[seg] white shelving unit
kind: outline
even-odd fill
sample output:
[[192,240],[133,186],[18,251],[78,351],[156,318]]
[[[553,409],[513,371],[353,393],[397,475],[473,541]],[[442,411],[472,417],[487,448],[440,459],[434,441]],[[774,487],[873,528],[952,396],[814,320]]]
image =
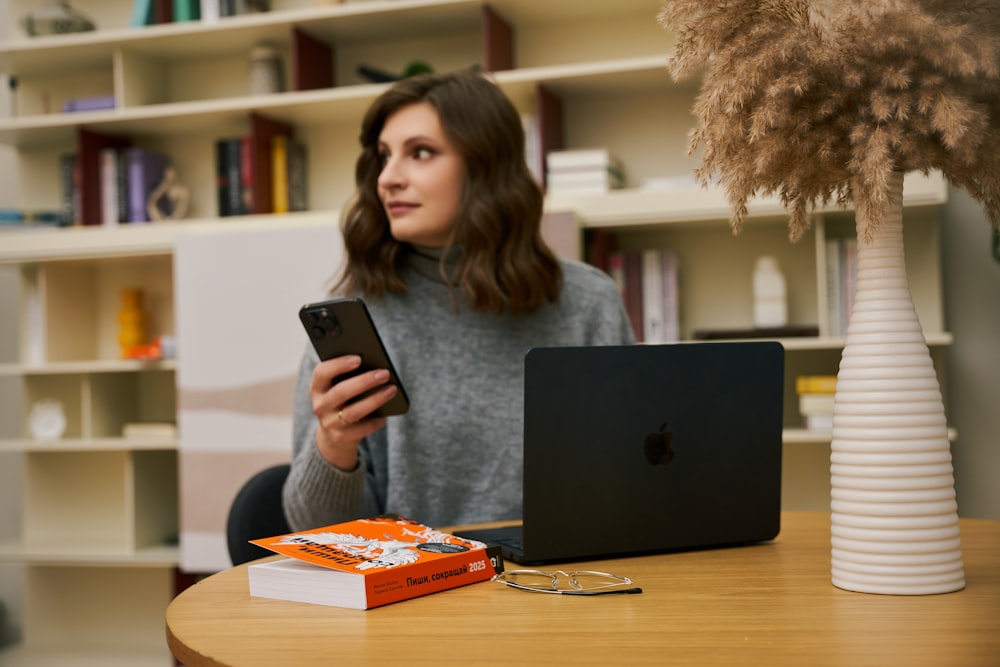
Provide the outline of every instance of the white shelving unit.
[[[120,290],[130,285],[146,289],[153,333],[174,334],[172,254],[179,235],[283,227],[291,222],[334,224],[353,187],[357,129],[364,109],[386,87],[361,81],[354,71],[360,62],[396,72],[416,56],[442,71],[483,63],[495,45],[484,27],[484,3],[472,0],[376,0],[316,5],[310,0],[272,0],[272,12],[223,19],[130,29],[131,0],[76,0],[72,5],[95,19],[100,29],[92,33],[30,38],[16,32],[0,42],[0,72],[17,76],[16,114],[0,118],[0,142],[16,147],[20,208],[58,211],[62,202],[59,156],[74,151],[80,127],[168,154],[192,194],[188,220],[147,225],[15,231],[0,234],[0,263],[18,266],[23,280],[21,357],[0,360],[0,374],[22,379],[27,404],[53,397],[65,405],[68,421],[65,438],[55,442],[32,441],[25,421],[22,437],[0,442],[0,450],[24,452],[24,536],[17,544],[0,545],[0,558],[25,563],[24,645],[0,656],[5,664],[170,664],[161,629],[164,608],[173,594],[178,509],[176,440],[125,440],[119,433],[125,421],[172,421],[176,412],[174,362],[121,361],[115,343]],[[742,235],[733,237],[727,223],[729,212],[722,193],[692,187],[675,192],[641,190],[644,179],[688,175],[695,164],[686,151],[695,84],[674,85],[665,69],[672,38],[655,23],[659,0],[492,0],[490,9],[511,32],[512,67],[495,71],[493,76],[523,113],[537,113],[541,89],[561,102],[561,144],[567,147],[609,146],[626,165],[626,189],[601,196],[548,198],[547,210],[574,210],[584,228],[613,232],[621,249],[669,245],[680,259],[682,330],[687,337],[693,329],[748,327],[751,321],[750,279],[753,262],[763,252],[775,255],[788,280],[790,322],[819,325],[820,337],[786,339],[785,505],[790,508],[817,508],[828,504],[829,437],[799,429],[793,378],[802,373],[835,373],[844,339],[830,336],[825,311],[825,239],[854,233],[850,212],[818,211],[813,227],[797,245],[788,242],[783,211],[776,200],[757,201]],[[219,138],[246,134],[251,111],[290,125],[309,148],[308,213],[217,218],[213,143]],[[941,177],[906,180],[907,263],[918,313],[934,352],[952,341],[943,327],[937,215],[948,194]],[[250,48],[265,41],[279,50],[291,81],[293,30],[303,31],[335,48],[335,87],[252,96],[246,94]],[[113,94],[118,105],[110,111],[58,113],[67,98]],[[10,25],[38,4],[33,0],[9,0]]]

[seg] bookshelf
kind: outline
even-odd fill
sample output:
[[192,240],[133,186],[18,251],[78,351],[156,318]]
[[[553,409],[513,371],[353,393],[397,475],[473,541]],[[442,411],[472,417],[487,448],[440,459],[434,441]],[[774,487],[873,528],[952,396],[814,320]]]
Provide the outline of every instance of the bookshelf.
[[[728,208],[721,193],[692,186],[672,191],[643,190],[645,179],[686,176],[695,164],[686,151],[695,85],[672,83],[665,69],[672,38],[654,23],[659,0],[492,1],[456,0],[372,0],[338,3],[273,0],[271,12],[220,19],[129,28],[130,0],[75,0],[72,4],[98,22],[96,32],[31,38],[22,35],[16,19],[37,4],[32,0],[7,0],[9,33],[0,43],[0,73],[17,76],[16,114],[0,115],[0,142],[15,148],[19,209],[58,210],[62,202],[59,156],[77,150],[81,129],[167,154],[191,192],[187,219],[132,226],[2,230],[0,264],[17,266],[22,280],[19,358],[0,360],[0,374],[20,380],[28,409],[37,398],[56,396],[67,410],[67,435],[56,443],[32,440],[25,421],[22,437],[0,441],[0,450],[24,455],[24,535],[17,543],[0,545],[0,559],[25,565],[24,645],[0,655],[3,664],[87,664],[171,664],[162,636],[162,613],[175,589],[178,527],[177,440],[124,439],[118,434],[124,421],[170,421],[177,411],[175,362],[122,361],[114,344],[119,292],[125,285],[145,288],[156,334],[174,334],[174,249],[184,235],[332,224],[352,190],[357,128],[363,111],[386,86],[367,82],[355,74],[358,63],[398,72],[415,56],[441,71],[484,64],[523,114],[536,114],[549,147],[610,146],[625,164],[625,188],[601,196],[549,196],[546,211],[572,211],[586,236],[596,231],[613,236],[619,248],[672,247],[681,265],[681,318],[683,337],[700,328],[739,328],[751,324],[750,276],[755,258],[765,252],[776,256],[789,284],[789,322],[819,325],[819,337],[786,339],[785,507],[813,510],[828,505],[829,437],[800,429],[794,392],[795,375],[836,372],[843,339],[828,334],[824,240],[851,233],[851,212],[820,210],[808,235],[796,244],[788,244],[783,211],[775,200],[756,201],[743,234],[733,238],[727,224]],[[218,218],[214,147],[219,138],[248,134],[255,115],[289,126],[308,148],[309,211]],[[907,258],[914,300],[939,370],[951,335],[944,329],[938,225],[947,190],[940,176],[906,180]],[[250,51],[265,42],[280,54],[286,82],[295,82],[301,32],[330,50],[329,84],[251,97],[247,92]],[[114,95],[114,110],[55,113],[69,97]]]

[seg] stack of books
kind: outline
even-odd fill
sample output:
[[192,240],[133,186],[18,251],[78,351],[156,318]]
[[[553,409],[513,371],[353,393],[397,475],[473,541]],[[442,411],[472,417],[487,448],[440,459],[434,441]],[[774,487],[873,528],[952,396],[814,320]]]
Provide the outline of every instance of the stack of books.
[[680,339],[680,322],[678,260],[676,253],[670,248],[649,248],[641,250],[612,252],[608,257],[606,270],[619,287],[637,342],[654,343],[676,342]]
[[357,609],[368,609],[487,580],[503,570],[503,560],[498,547],[456,536],[398,516],[389,515],[368,519],[361,519],[300,532],[252,540],[252,543],[288,557],[281,560],[262,561],[248,566],[250,596]]
[[837,380],[835,375],[803,375],[796,378],[796,390],[799,400],[799,409],[804,421],[806,430],[828,432],[832,430],[834,401]]
[[548,193],[601,194],[624,186],[624,172],[620,161],[606,148],[555,151],[549,152],[546,159],[546,184]]

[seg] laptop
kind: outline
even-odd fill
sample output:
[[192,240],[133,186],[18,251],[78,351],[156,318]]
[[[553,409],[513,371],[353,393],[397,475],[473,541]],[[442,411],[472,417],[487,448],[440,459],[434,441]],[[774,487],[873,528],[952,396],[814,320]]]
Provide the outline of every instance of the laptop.
[[525,565],[750,544],[772,540],[780,530],[784,351],[778,342],[751,341],[618,346],[534,348],[525,355],[523,517],[521,526],[461,532],[466,536],[501,546],[505,558]]

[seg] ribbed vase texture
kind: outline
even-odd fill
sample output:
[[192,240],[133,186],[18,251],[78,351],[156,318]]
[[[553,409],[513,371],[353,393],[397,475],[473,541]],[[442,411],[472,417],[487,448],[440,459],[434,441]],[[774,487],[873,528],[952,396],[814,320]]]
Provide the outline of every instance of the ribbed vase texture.
[[894,202],[869,241],[862,238],[863,220],[859,220],[856,293],[836,388],[831,451],[832,583],[839,588],[866,593],[917,595],[953,592],[965,586],[952,463],[943,403],[937,376],[916,313],[907,281],[903,248],[902,213],[902,173],[894,177]]

